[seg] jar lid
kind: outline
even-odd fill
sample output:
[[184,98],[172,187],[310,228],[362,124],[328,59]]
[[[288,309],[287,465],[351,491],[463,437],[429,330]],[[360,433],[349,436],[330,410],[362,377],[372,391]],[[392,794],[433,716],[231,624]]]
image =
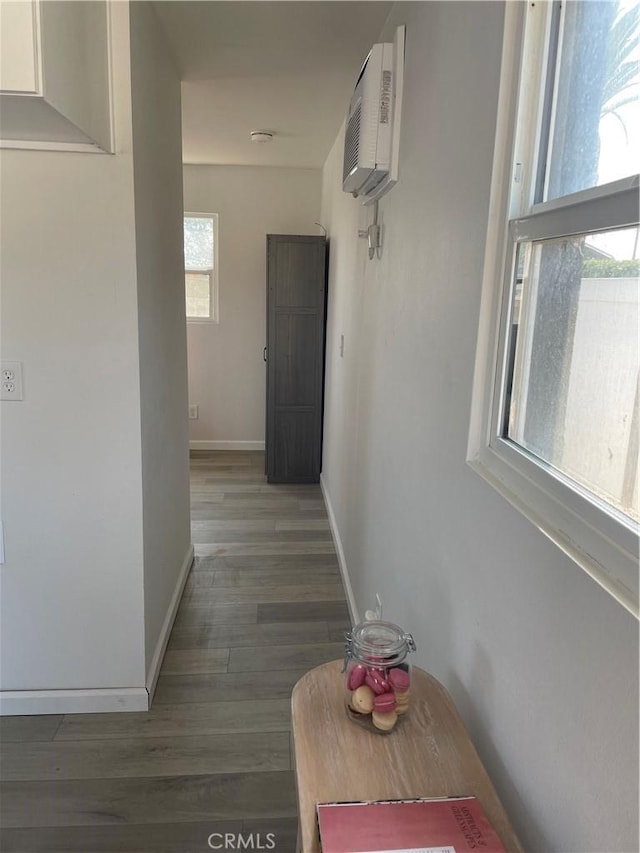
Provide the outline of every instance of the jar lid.
[[386,656],[396,655],[407,650],[415,651],[415,644],[410,634],[406,634],[398,625],[384,621],[365,621],[354,627],[351,633],[351,641],[360,651],[368,655],[384,654]]

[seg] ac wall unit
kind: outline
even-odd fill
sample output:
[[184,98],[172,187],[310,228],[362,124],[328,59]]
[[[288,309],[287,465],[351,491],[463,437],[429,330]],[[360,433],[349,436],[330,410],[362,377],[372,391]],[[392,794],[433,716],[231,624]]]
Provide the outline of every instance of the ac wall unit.
[[394,42],[374,44],[362,68],[350,102],[346,125],[343,171],[343,190],[363,199],[364,204],[370,203],[388,191],[398,181],[398,161],[404,62],[405,25],[397,27]]

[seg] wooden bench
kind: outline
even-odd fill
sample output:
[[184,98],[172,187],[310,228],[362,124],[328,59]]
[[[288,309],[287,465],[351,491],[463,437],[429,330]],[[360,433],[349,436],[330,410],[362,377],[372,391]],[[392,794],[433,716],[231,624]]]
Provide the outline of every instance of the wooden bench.
[[416,666],[412,671],[411,706],[406,718],[390,735],[382,736],[370,732],[348,719],[344,708],[342,662],[334,661],[308,672],[295,686],[292,696],[292,725],[299,818],[298,846],[302,853],[316,853],[319,849],[315,807],[318,802],[351,801],[466,795],[477,796],[507,851],[523,851],[521,846],[449,694],[437,680]]

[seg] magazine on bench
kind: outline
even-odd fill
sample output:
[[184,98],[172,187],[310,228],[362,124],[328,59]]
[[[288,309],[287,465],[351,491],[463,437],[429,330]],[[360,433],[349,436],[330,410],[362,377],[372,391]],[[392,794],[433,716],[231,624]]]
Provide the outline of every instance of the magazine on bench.
[[325,803],[317,805],[317,817],[322,853],[463,853],[467,851],[481,851],[485,853],[505,853],[505,849],[487,818],[479,801],[474,797],[454,797],[406,800],[342,803]]

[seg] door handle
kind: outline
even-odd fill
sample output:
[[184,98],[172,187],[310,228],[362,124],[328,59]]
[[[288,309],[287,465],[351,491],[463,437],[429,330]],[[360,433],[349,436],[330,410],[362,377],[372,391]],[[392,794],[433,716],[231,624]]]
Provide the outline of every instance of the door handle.
[[267,347],[265,346],[263,350],[263,359],[266,364],[267,361]]

